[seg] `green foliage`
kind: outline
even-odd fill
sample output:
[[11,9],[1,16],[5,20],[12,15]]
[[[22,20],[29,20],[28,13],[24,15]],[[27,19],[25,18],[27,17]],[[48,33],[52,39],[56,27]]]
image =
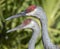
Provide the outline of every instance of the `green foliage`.
[[[32,34],[32,30],[29,29],[25,29],[20,31],[20,30],[12,32],[8,34],[7,35],[6,31],[19,25],[20,23],[21,25],[21,22],[27,17],[16,18],[12,20],[8,21],[5,21],[5,19],[12,15],[16,14],[24,10],[30,5],[35,4],[33,5],[41,6],[45,11],[47,15],[48,21],[48,26],[49,34],[52,40],[55,44],[60,44],[60,0],[0,0],[0,49],[24,49],[28,48],[28,42],[30,39]],[[40,36],[39,39],[37,41],[36,45],[36,49],[43,49],[43,47],[42,42]]]

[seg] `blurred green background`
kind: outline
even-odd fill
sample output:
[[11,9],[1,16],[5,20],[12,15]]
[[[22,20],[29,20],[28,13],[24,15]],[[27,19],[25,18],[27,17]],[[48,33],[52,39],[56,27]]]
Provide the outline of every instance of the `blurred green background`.
[[[6,21],[4,20],[12,15],[19,13],[24,10],[29,6],[32,5],[41,6],[45,11],[47,15],[48,21],[48,28],[49,34],[51,41],[55,44],[60,45],[60,0],[0,0],[0,49],[28,49],[28,43],[32,35],[32,30],[28,29],[20,30],[15,31],[8,34],[7,35],[6,31],[17,26],[22,23],[25,18],[26,20],[26,17],[15,18],[15,19],[8,21]],[[41,37],[40,35],[36,43],[36,49],[44,49],[43,46],[41,38]]]

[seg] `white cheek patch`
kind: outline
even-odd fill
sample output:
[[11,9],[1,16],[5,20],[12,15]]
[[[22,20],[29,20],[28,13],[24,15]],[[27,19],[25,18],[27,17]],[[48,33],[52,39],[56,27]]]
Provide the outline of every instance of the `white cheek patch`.
[[34,15],[34,13],[37,11],[37,7],[36,9],[31,12],[30,12],[26,14],[27,16]]

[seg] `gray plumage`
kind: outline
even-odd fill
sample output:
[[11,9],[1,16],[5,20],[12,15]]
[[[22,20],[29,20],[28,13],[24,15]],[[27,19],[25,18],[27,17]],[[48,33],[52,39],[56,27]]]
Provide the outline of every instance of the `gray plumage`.
[[[43,44],[45,49],[60,49],[60,48],[52,43],[48,34],[47,24],[47,20],[48,21],[45,13],[43,9],[42,8],[37,6],[38,7],[32,6],[30,6],[27,11],[28,12],[23,15],[30,16],[34,16],[38,18],[39,19],[40,19],[42,30],[42,38]],[[29,10],[34,9],[31,11]],[[12,16],[11,19],[13,18]],[[24,12],[25,12],[25,11],[24,10]],[[30,12],[29,13],[29,11],[30,11]],[[20,13],[20,15],[21,15],[21,14]],[[8,19],[9,21],[9,18]]]
[[[40,19],[42,30],[42,39],[44,47],[44,49],[60,49],[60,47],[57,46],[52,43],[48,34],[47,24],[47,20],[48,21],[45,13],[41,7],[37,7],[34,12],[28,13],[27,14],[28,16],[31,15],[36,17]],[[34,14],[31,14],[32,13]]]
[[[7,31],[7,33],[11,33],[10,32],[20,29],[19,30],[21,29],[30,28],[33,30],[33,34],[28,44],[28,49],[35,49],[35,44],[40,32],[40,28],[36,21],[32,20],[31,21],[28,25],[24,26],[24,24],[22,24],[18,26],[17,27]],[[27,19],[27,21],[28,21],[28,20]]]

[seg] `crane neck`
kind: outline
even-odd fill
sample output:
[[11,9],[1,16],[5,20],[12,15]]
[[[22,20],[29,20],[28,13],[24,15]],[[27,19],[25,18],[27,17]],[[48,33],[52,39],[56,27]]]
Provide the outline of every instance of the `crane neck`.
[[40,32],[40,28],[36,23],[35,26],[32,28],[33,32],[32,36],[29,42],[29,46],[28,49],[35,49],[35,44]]
[[[50,47],[52,47],[50,46],[54,44],[52,43],[48,34],[48,29],[47,25],[48,27],[47,23],[47,19],[40,19],[42,28],[42,38],[43,44],[46,49],[47,45]],[[44,17],[45,17],[45,16],[44,15]]]

